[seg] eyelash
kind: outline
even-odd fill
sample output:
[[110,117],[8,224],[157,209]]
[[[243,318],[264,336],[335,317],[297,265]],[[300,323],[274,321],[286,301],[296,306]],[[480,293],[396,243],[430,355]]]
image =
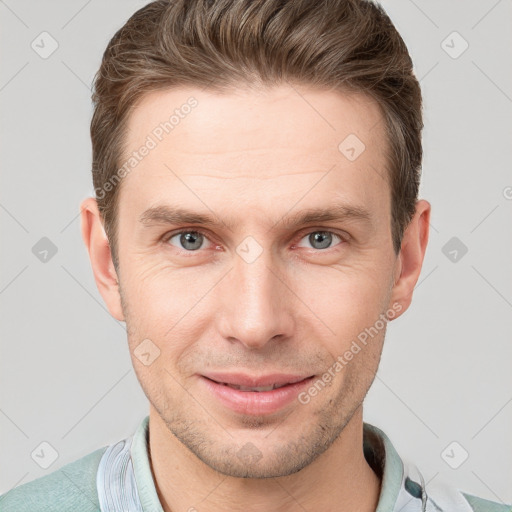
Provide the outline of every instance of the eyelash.
[[[308,231],[302,232],[297,236],[297,242],[292,243],[294,247],[307,236],[311,234],[320,232],[325,233],[329,233],[339,238],[341,242],[325,249],[306,248],[319,253],[335,250],[340,245],[342,245],[347,242],[349,238],[347,234],[341,234],[334,231],[322,228],[315,228]],[[169,242],[174,236],[186,233],[198,233],[205,237],[209,241],[215,245],[209,237],[207,233],[198,228],[189,228],[187,229],[183,229],[174,232],[168,233],[162,237],[162,242],[171,245]],[[172,247],[180,252],[180,254],[193,255],[202,249],[199,249],[194,251],[182,249],[173,245]]]

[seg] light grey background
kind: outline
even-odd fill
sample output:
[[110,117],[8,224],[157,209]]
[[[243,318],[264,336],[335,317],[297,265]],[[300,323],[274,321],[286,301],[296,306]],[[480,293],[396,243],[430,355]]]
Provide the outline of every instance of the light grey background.
[[[510,149],[512,140],[511,1],[403,0],[383,3],[409,47],[424,93],[425,113],[423,182],[420,195],[432,203],[430,243],[411,309],[389,326],[381,367],[366,402],[365,420],[384,429],[402,456],[418,465],[428,480],[444,480],[464,490],[497,501],[512,502],[512,440],[511,323],[512,183]],[[149,408],[130,364],[124,327],[110,317],[97,290],[80,234],[79,202],[91,193],[89,124],[91,115],[90,84],[109,38],[144,1],[58,0],[50,1],[0,0],[1,31],[0,128],[2,179],[0,188],[1,258],[0,291],[1,322],[0,397],[0,493],[48,473],[100,447],[130,435]],[[59,454],[48,470],[40,467],[30,456],[45,441]],[[42,263],[31,250],[42,237],[48,237],[59,251]],[[452,469],[440,454],[455,440],[450,462],[459,460],[464,450],[470,455],[458,469]],[[45,30],[58,42],[58,49],[45,60],[30,47],[33,40],[41,52],[51,49],[51,40],[40,35]],[[469,249],[454,262],[453,247],[442,248],[455,236]],[[464,39],[470,46],[457,58],[453,58],[464,46]]]

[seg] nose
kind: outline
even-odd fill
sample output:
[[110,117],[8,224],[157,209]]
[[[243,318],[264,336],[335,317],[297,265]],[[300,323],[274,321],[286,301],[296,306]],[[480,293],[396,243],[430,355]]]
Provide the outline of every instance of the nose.
[[265,250],[255,261],[249,262],[235,254],[233,268],[228,275],[228,279],[223,280],[222,288],[219,292],[219,308],[217,317],[220,333],[226,340],[239,343],[252,350],[262,349],[271,342],[282,341],[292,336],[294,324],[293,315],[293,294],[290,290],[286,280],[273,261],[269,251]]

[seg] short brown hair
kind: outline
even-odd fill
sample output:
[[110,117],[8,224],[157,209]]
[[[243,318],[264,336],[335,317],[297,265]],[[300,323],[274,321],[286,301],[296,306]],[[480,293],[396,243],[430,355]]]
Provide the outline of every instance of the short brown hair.
[[388,137],[387,175],[391,189],[391,229],[395,253],[399,252],[404,231],[414,214],[419,185],[422,155],[421,132],[423,127],[421,89],[412,69],[412,62],[404,42],[381,6],[369,0],[156,0],[138,10],[114,36],[108,44],[95,80],[93,96],[94,112],[91,124],[93,182],[116,268],[116,214],[119,186],[106,186],[116,175],[122,157],[124,133],[131,108],[147,93],[159,89],[183,86],[200,86],[219,91],[242,84],[278,85],[287,82],[364,93],[376,100],[382,112]]

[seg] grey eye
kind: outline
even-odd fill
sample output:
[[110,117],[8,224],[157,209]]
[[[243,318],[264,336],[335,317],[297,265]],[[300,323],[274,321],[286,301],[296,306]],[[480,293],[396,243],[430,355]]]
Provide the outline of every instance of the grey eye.
[[[196,231],[184,231],[179,233],[178,233],[169,238],[168,242],[177,247],[189,251],[195,251],[200,249],[205,239],[204,235]],[[178,244],[172,243],[172,240],[178,238]]]
[[307,239],[312,248],[320,250],[328,248],[332,245],[333,241],[333,236],[341,241],[340,237],[334,233],[327,231],[314,231],[304,237],[303,240]]

